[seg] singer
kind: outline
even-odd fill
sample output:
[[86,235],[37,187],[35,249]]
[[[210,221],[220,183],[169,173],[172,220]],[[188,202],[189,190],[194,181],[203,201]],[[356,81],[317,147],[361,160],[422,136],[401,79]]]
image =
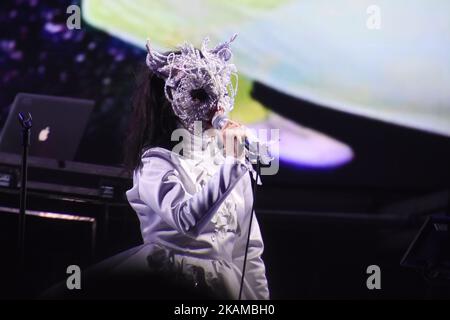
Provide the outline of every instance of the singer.
[[[242,299],[269,299],[269,292],[262,255],[264,246],[258,222],[252,210],[253,199],[251,174],[252,168],[243,155],[241,146],[245,137],[241,125],[230,120],[218,130],[220,135],[209,134],[214,116],[220,114],[226,115],[233,107],[237,88],[237,71],[235,66],[229,62],[232,57],[230,46],[236,36],[212,49],[208,48],[208,38],[204,39],[200,51],[187,42],[180,46],[180,50],[160,53],[153,49],[148,41],[146,64],[133,100],[134,107],[125,145],[125,163],[133,175],[133,186],[125,195],[139,218],[144,244],[121,264],[121,268],[135,268],[152,272],[170,274],[171,278],[212,293],[215,298],[238,299],[250,220],[253,215],[242,293]],[[184,130],[182,151],[177,153],[177,141],[173,141],[172,135],[175,130]],[[231,147],[223,141],[233,137]],[[232,83],[232,76],[236,77],[235,87]]]

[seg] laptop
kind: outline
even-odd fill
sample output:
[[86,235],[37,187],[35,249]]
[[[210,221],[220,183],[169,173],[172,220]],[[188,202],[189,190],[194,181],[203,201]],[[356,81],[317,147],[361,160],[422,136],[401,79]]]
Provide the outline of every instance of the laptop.
[[22,128],[18,119],[18,113],[22,112],[26,115],[30,113],[32,117],[32,126],[30,134],[30,138],[29,155],[38,157],[49,158],[60,160],[73,160],[87,124],[90,115],[94,106],[94,101],[70,98],[23,93],[19,93],[16,97],[11,107],[7,120],[0,134],[0,152],[5,152],[18,154],[22,154]]

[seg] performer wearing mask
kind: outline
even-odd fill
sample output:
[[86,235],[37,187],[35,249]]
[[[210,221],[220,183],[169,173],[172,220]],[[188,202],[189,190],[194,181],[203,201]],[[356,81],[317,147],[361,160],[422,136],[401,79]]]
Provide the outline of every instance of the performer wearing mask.
[[[208,49],[208,37],[204,40],[200,50],[185,42],[178,51],[159,53],[147,43],[146,69],[136,91],[128,135],[125,145],[126,154],[125,163],[133,174],[133,187],[125,193],[129,202],[138,215],[144,244],[120,263],[121,268],[135,268],[163,274],[170,274],[172,278],[209,291],[214,297],[238,299],[250,220],[253,215],[242,293],[242,299],[270,299],[264,263],[261,257],[264,248],[258,221],[252,210],[253,197],[251,175],[255,173],[242,152],[242,143],[245,134],[242,126],[230,120],[219,132],[219,136],[211,132],[213,116],[219,113],[227,114],[233,108],[237,87],[237,69],[229,62],[232,56],[230,46],[236,35],[213,49]],[[182,142],[171,140],[173,132],[181,132]],[[224,143],[231,137],[232,144]],[[235,86],[231,77],[236,77]],[[225,144],[225,151],[220,146]]]

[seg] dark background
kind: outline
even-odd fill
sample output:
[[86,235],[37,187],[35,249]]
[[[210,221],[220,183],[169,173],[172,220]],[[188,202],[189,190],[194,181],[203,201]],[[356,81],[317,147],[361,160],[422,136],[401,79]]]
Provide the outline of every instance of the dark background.
[[[426,281],[419,272],[399,266],[400,260],[427,216],[434,213],[448,212],[448,194],[450,178],[450,138],[336,111],[285,95],[261,84],[256,84],[252,96],[279,114],[345,142],[354,150],[355,157],[349,164],[333,169],[315,170],[283,164],[278,175],[263,178],[264,185],[258,190],[256,207],[266,246],[265,257],[273,298],[427,298],[446,295]],[[47,23],[65,25],[67,4],[79,1],[15,1],[2,2],[0,16],[0,129],[8,116],[9,107],[17,93],[24,92],[93,99],[96,105],[74,161],[111,166],[121,166],[124,134],[131,108],[130,99],[134,86],[134,78],[144,59],[145,52],[84,24],[83,30],[50,32],[45,27]],[[131,208],[123,206],[116,208],[110,222],[111,240],[104,240],[98,260],[140,243],[138,223]],[[373,263],[382,268],[382,290],[374,292],[365,288],[366,268]],[[45,207],[49,204],[38,197],[29,204],[37,209]],[[2,222],[3,230],[11,231],[1,234],[8,239],[15,236],[6,222]],[[48,227],[42,241],[53,243],[49,234],[59,228]],[[43,245],[38,249],[51,255],[61,251]],[[0,204],[13,206],[19,200],[2,198]],[[85,230],[73,226],[73,233],[81,237]],[[52,281],[63,277],[63,273],[52,272]],[[72,237],[63,240],[78,250]],[[95,206],[88,210],[90,214],[103,209]],[[59,208],[71,209],[70,205],[62,202]],[[90,260],[84,257],[82,264],[88,265]],[[84,256],[77,251],[75,256]]]
[[[83,28],[74,32],[65,29],[66,5],[79,1],[26,1],[16,0],[3,3],[0,13],[0,86],[0,129],[5,122],[11,104],[17,92],[24,92],[92,99],[96,101],[96,105],[81,143],[75,160],[85,162],[109,165],[120,165],[122,160],[122,144],[129,114],[131,110],[130,100],[135,83],[135,75],[143,65],[145,52],[141,49],[125,43],[109,35],[83,24]],[[432,188],[449,186],[450,138],[389,124],[337,111],[287,96],[261,84],[257,84],[252,95],[269,108],[281,115],[336,138],[352,147],[356,158],[345,166],[327,170],[315,170],[284,165],[279,175],[270,178],[270,183],[312,184],[337,186],[342,185],[385,187],[399,186],[412,188],[421,187]],[[65,27],[60,31],[49,32],[48,23]]]

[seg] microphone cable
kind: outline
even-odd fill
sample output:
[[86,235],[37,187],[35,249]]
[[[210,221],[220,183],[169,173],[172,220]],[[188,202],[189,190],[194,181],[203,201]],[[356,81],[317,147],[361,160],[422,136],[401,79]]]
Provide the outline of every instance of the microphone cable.
[[247,238],[243,266],[242,273],[240,287],[238,300],[241,300],[242,293],[245,274],[247,258],[250,239],[252,223],[254,214],[254,210],[256,199],[256,192],[257,182],[260,176],[260,164],[259,160],[257,160],[256,165],[256,175],[255,179],[252,179],[252,184],[253,200],[250,219]]

